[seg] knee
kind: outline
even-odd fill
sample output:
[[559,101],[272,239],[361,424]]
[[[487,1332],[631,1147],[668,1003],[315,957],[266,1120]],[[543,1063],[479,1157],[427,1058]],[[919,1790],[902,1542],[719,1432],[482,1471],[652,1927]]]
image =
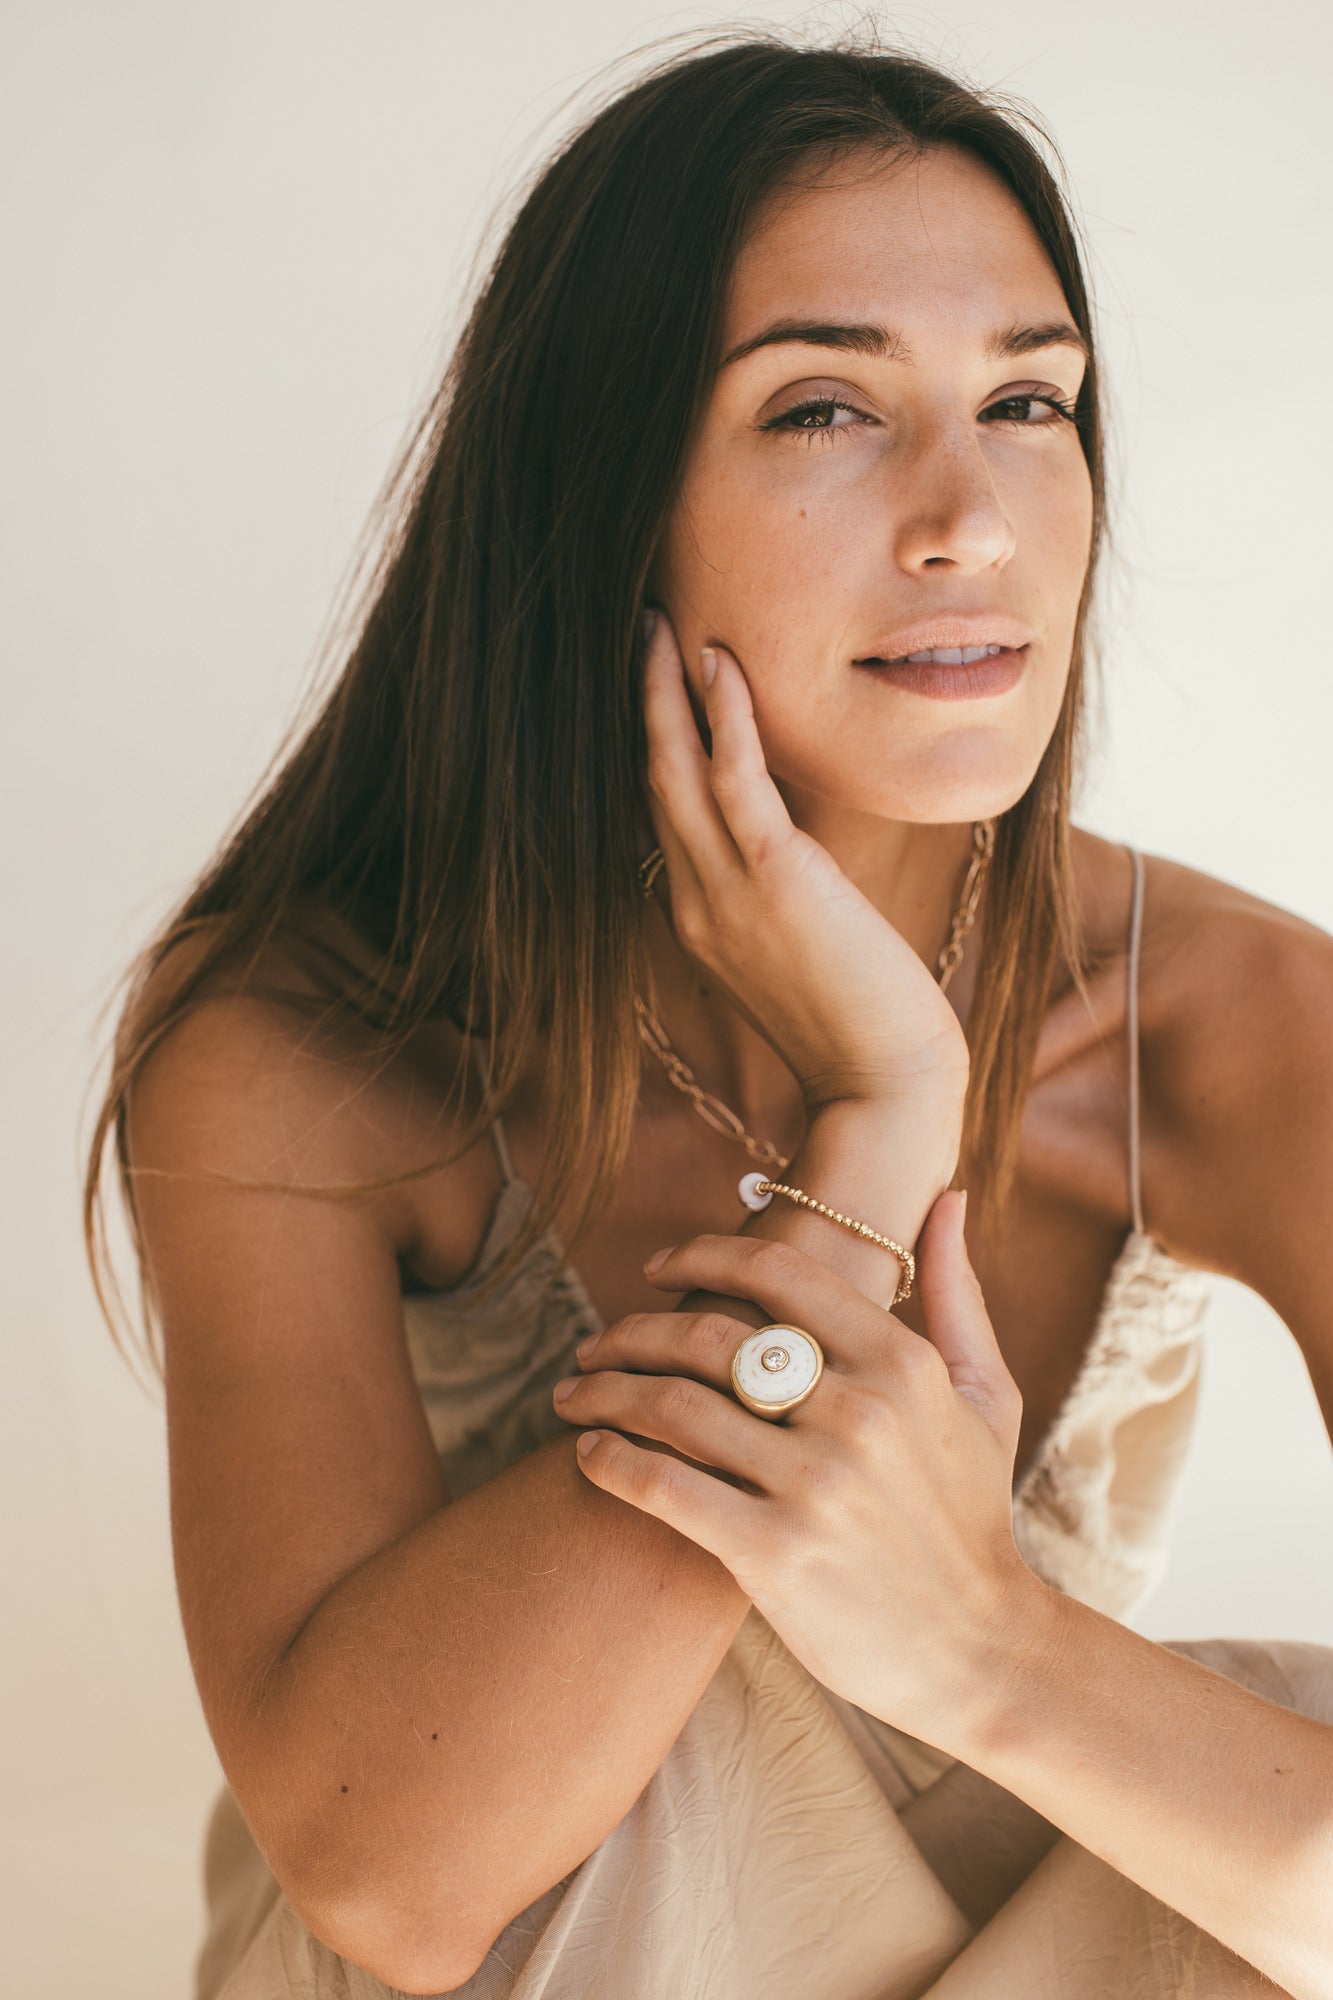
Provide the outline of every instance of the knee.
[[1333,1724],[1333,1648],[1307,1641],[1233,1638],[1206,1638],[1163,1642],[1168,1650],[1190,1657],[1279,1705],[1318,1720]]

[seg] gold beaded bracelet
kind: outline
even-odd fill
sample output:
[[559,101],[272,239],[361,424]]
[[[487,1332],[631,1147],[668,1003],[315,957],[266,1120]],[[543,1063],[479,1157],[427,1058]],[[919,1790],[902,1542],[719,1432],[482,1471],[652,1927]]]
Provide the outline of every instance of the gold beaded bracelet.
[[910,1297],[915,1277],[915,1261],[912,1251],[893,1239],[878,1232],[867,1223],[831,1209],[796,1187],[768,1179],[756,1173],[744,1176],[739,1191],[747,1207],[757,1210],[767,1206],[772,1194],[781,1193],[801,1205],[812,1209],[891,1252],[902,1266],[900,1281],[890,1306],[895,1306]]

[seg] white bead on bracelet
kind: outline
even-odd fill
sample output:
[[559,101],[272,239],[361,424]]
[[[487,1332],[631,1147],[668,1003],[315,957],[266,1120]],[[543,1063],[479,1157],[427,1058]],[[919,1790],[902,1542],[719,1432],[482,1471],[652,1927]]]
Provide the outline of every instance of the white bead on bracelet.
[[761,1172],[751,1172],[742,1177],[738,1185],[739,1198],[748,1209],[757,1213],[767,1208],[774,1193],[781,1193],[803,1206],[809,1207],[891,1252],[899,1261],[902,1268],[899,1284],[891,1304],[895,1306],[910,1296],[915,1276],[915,1260],[912,1252],[895,1240],[876,1231],[867,1223],[844,1215],[827,1207],[798,1188],[766,1178]]

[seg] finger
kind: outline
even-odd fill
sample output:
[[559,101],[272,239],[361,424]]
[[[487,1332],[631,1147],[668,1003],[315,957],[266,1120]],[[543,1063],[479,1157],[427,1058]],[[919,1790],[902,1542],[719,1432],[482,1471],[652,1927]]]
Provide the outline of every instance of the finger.
[[645,656],[643,692],[649,790],[661,805],[673,829],[701,874],[740,865],[739,854],[712,790],[710,757],[703,743],[687,689],[683,658],[668,616],[660,611]]
[[927,1337],[945,1362],[953,1387],[971,1402],[996,1436],[1016,1435],[1022,1405],[1021,1396],[1000,1350],[966,1246],[964,1231],[966,1194],[947,1190],[933,1204],[919,1238],[917,1279]]
[[682,908],[705,905],[706,899],[698,871],[685,845],[678,834],[662,802],[648,789],[647,804],[657,846],[661,848],[665,865],[654,882],[653,893],[668,916],[673,918]]
[[[914,1364],[921,1342],[913,1332],[847,1280],[798,1247],[764,1237],[704,1233],[668,1250],[661,1263],[645,1273],[654,1285],[683,1293],[698,1289],[753,1303],[776,1319],[813,1333],[831,1365],[844,1371],[871,1372],[880,1380]],[[885,1251],[886,1288],[896,1289],[898,1262]],[[798,1421],[803,1413],[797,1410],[789,1421]]]
[[732,1359],[753,1326],[720,1312],[676,1313],[630,1313],[578,1345],[577,1360],[585,1374],[610,1369],[649,1374],[687,1376],[721,1390],[729,1390]]
[[661,1520],[710,1553],[734,1572],[743,1565],[758,1536],[757,1512],[763,1502],[678,1459],[637,1446],[614,1432],[588,1431],[578,1441],[577,1455],[580,1468],[594,1485]]
[[788,810],[770,774],[758,731],[749,684],[737,659],[726,647],[715,645],[709,649],[718,663],[715,677],[704,693],[712,740],[711,784],[725,821],[745,861],[754,867],[780,854],[795,832]]
[[605,1425],[668,1445],[702,1464],[740,1477],[767,1491],[779,1476],[783,1450],[790,1451],[790,1440],[776,1436],[777,1427],[748,1411],[733,1398],[690,1378],[609,1371],[568,1378],[556,1387],[566,1392],[553,1400],[558,1415],[570,1424]]

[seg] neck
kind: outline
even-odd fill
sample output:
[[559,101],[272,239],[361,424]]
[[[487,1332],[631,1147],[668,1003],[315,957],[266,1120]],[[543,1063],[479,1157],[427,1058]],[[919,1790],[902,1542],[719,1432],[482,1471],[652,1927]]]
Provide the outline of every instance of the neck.
[[[654,900],[644,903],[643,940],[657,995],[655,1011],[674,1049],[705,1089],[724,1100],[754,1136],[770,1140],[782,1153],[794,1152],[805,1127],[804,1103],[792,1073],[770,1043],[752,1026],[711,971],[684,951],[671,926],[668,875],[663,867],[654,882]],[[942,825],[889,821],[837,807],[781,781],[779,786],[793,822],[823,845],[849,878],[933,971],[946,940],[972,846],[972,822]],[[947,994],[964,1021],[974,979],[980,919]],[[682,1100],[654,1058],[645,1050],[645,1079],[664,1110],[678,1113]],[[641,855],[656,843],[649,824]]]

